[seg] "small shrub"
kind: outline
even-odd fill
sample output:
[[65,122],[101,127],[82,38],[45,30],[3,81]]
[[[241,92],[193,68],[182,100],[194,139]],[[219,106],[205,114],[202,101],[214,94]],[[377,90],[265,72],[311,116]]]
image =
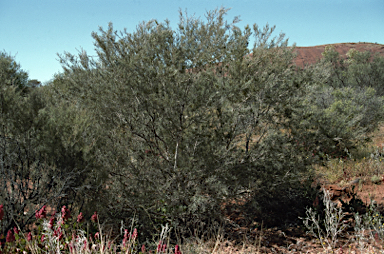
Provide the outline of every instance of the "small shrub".
[[324,210],[325,216],[324,221],[321,221],[319,216],[316,211],[311,208],[308,209],[306,213],[307,217],[303,219],[304,226],[309,230],[307,233],[315,237],[319,240],[321,245],[326,251],[330,250],[334,250],[338,241],[338,237],[345,233],[345,230],[348,226],[344,218],[345,216],[341,208],[337,208],[337,205],[331,201],[330,193],[323,189],[323,202],[325,206]]
[[376,175],[375,175],[371,177],[371,182],[375,184],[381,184],[382,180],[382,177],[380,177]]
[[[337,208],[336,204],[331,201],[329,192],[323,191],[323,198],[324,208],[323,206],[324,217],[320,216],[322,211],[320,210],[316,211],[311,208],[307,209],[307,217],[302,219],[305,226],[308,230],[307,233],[317,238],[323,248],[326,252],[335,250],[338,239],[340,236],[347,235],[346,229],[354,227],[351,237],[352,241],[356,244],[360,251],[360,253],[369,253],[366,251],[370,248],[369,244],[375,242],[381,244],[384,237],[384,218],[378,210],[376,202],[372,200],[369,207],[365,207],[361,200],[357,199],[355,193],[351,201],[347,204],[342,201],[342,207]],[[353,216],[353,220],[347,220],[352,211]],[[361,206],[367,210],[360,210]],[[348,213],[344,211],[348,209]],[[356,206],[357,208],[351,209]]]

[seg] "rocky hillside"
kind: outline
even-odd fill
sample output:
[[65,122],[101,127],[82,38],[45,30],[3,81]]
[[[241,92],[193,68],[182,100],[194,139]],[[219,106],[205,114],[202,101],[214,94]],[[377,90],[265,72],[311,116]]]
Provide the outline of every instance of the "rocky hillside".
[[326,46],[334,45],[336,51],[345,56],[347,52],[351,49],[355,49],[359,51],[369,51],[373,53],[373,54],[378,53],[384,56],[384,45],[380,44],[360,42],[361,43],[342,43],[322,45],[317,46],[305,47],[296,47],[295,51],[297,52],[296,63],[299,66],[303,67],[303,66],[312,64],[316,62],[321,58]]

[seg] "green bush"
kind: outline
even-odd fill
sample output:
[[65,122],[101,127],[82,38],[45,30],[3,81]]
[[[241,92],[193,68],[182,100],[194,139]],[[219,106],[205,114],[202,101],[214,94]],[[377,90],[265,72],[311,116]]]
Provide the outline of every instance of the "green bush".
[[384,111],[383,97],[378,96],[375,90],[370,87],[362,87],[348,86],[335,88],[325,83],[327,72],[323,72],[315,67],[310,72],[313,78],[307,87],[307,94],[303,103],[303,109],[297,116],[300,122],[298,130],[302,130],[303,135],[300,140],[304,144],[304,148],[311,152],[315,155],[324,158],[330,157],[346,156],[359,146],[367,143],[383,118],[382,118]]
[[[223,21],[227,10],[219,9],[208,13],[206,22],[180,14],[180,22],[176,30],[172,30],[168,22],[162,23],[152,21],[140,24],[134,33],[114,31],[111,23],[107,29],[93,34],[99,58],[92,58],[82,51],[77,57],[66,52],[61,58],[65,72],[53,86],[62,86],[70,97],[98,120],[91,132],[97,133],[98,150],[96,159],[109,175],[106,191],[100,194],[99,210],[117,221],[136,215],[143,226],[142,232],[159,229],[161,224],[170,223],[183,234],[189,234],[190,230],[198,224],[208,225],[212,222],[224,220],[220,206],[225,202],[242,198],[240,192],[247,190],[255,195],[262,192],[278,195],[279,191],[299,182],[298,172],[305,172],[307,163],[294,147],[295,140],[289,130],[294,124],[291,115],[300,104],[301,89],[292,61],[294,55],[283,35],[271,39],[274,27],[265,26],[262,30],[255,24],[253,30],[248,26],[242,30],[235,26],[237,19],[230,23]],[[250,55],[248,45],[251,34],[257,39]],[[281,181],[286,184],[278,186]]]
[[[51,207],[59,207],[64,204],[80,207],[84,200],[84,186],[89,183],[85,174],[90,168],[90,162],[86,155],[85,149],[89,144],[83,135],[89,124],[86,114],[72,105],[64,105],[56,100],[54,104],[49,104],[48,97],[45,93],[46,87],[28,86],[29,82],[26,73],[19,70],[15,71],[14,59],[0,54],[0,162],[1,182],[0,201],[8,212],[2,223],[2,234],[17,224],[22,228],[33,222],[34,212],[45,204]],[[11,63],[4,66],[4,62]]]
[[[289,219],[304,213],[304,208],[312,203],[316,192],[310,187],[313,179],[308,167],[320,157],[328,155],[344,155],[359,144],[364,143],[383,118],[383,100],[372,87],[356,85],[359,67],[355,63],[366,64],[364,56],[351,52],[351,63],[341,60],[334,51],[327,49],[324,60],[315,66],[302,70],[292,64],[294,47],[287,47],[288,42],[283,35],[272,37],[275,27],[237,27],[238,18],[229,23],[223,19],[228,10],[219,9],[207,13],[206,22],[180,13],[180,21],[176,29],[172,29],[168,21],[161,23],[154,20],[140,24],[134,33],[114,31],[112,24],[93,35],[98,57],[91,57],[83,50],[77,55],[66,53],[59,55],[64,71],[42,88],[34,80],[20,82],[29,89],[22,89],[15,83],[17,79],[1,74],[1,153],[6,177],[16,183],[30,181],[34,184],[33,196],[22,199],[10,198],[22,188],[15,186],[12,193],[4,190],[0,200],[10,212],[10,206],[19,202],[14,214],[19,221],[33,217],[34,209],[48,203],[54,207],[71,204],[71,209],[81,209],[88,216],[96,209],[110,224],[117,225],[133,217],[139,220],[141,237],[147,237],[160,231],[161,226],[167,223],[178,230],[178,234],[187,236],[198,226],[208,227],[218,222],[224,222],[223,205],[238,201],[245,203],[241,210],[250,215],[251,220],[262,219],[270,225],[290,223]],[[9,69],[9,58],[3,57],[1,63]],[[369,67],[378,71],[381,67],[380,58],[375,58],[377,68]],[[282,204],[290,208],[284,214],[280,214]],[[256,39],[254,45],[249,49],[251,35]]]

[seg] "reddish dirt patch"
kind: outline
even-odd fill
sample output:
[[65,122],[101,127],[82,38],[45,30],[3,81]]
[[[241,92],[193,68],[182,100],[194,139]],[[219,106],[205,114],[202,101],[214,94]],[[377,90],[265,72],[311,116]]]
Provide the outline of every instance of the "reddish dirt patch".
[[324,188],[330,191],[333,201],[337,201],[340,198],[345,201],[349,201],[353,192],[356,192],[358,198],[362,200],[366,205],[370,204],[371,200],[373,200],[377,203],[379,207],[384,207],[384,182],[382,181],[376,184],[371,181],[369,177],[364,178],[360,178],[350,182],[350,183],[345,185],[333,184],[323,184]]
[[[251,226],[245,227],[243,226],[230,229],[229,235],[238,239],[233,241],[233,245],[247,243],[256,246],[260,244],[259,253],[325,253],[318,240],[306,234],[306,229],[300,226],[284,228],[267,228],[261,230]],[[331,192],[332,200],[336,202],[341,199],[345,202],[350,201],[354,192],[356,193],[357,197],[363,201],[367,207],[370,203],[370,199],[374,199],[377,203],[382,214],[384,214],[384,183],[374,184],[368,179],[361,178],[360,181],[352,181],[348,184],[340,185],[338,183],[332,184],[324,183],[320,185]],[[335,253],[359,253],[357,246],[353,241],[353,232],[350,228],[344,235],[338,239],[337,250]],[[242,213],[235,210],[228,219],[241,226],[244,219]],[[377,253],[383,250],[383,242],[370,242],[371,253]],[[342,247],[344,252],[340,252]]]
[[384,206],[384,184],[378,184],[380,185],[374,184],[366,184],[365,186],[364,184],[362,191],[360,192],[358,192],[358,197],[366,203],[370,203],[370,199],[372,199],[376,201],[378,205],[383,206]]

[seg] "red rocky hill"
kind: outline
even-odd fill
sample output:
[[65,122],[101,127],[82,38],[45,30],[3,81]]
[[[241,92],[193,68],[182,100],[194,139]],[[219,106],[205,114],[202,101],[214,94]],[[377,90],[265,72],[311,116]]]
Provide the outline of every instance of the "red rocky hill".
[[382,44],[369,43],[363,42],[358,43],[340,43],[323,45],[307,47],[295,47],[295,51],[297,54],[296,60],[295,58],[296,65],[303,67],[303,66],[308,65],[315,63],[322,58],[322,54],[326,46],[334,46],[335,50],[342,56],[346,56],[346,54],[350,49],[354,49],[360,51],[368,51],[372,52],[372,56],[373,54],[378,53],[384,57],[384,45]]

